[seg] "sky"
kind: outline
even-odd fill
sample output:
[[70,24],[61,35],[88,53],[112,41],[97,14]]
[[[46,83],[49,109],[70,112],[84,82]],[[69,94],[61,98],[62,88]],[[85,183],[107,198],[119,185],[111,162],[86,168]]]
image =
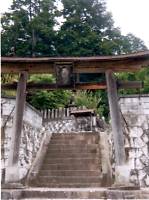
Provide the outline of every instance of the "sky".
[[120,28],[121,30],[123,35],[130,33],[132,33],[136,36],[140,38],[144,41],[146,46],[149,48],[149,0],[107,0],[107,5],[108,11],[111,11],[115,22],[115,26],[121,27]]
[[[127,35],[125,34],[131,33],[140,38],[144,41],[145,45],[149,48],[149,0],[107,0],[107,10],[111,12],[112,12],[113,18],[115,22],[115,26],[120,28],[122,32],[122,34]],[[4,0],[1,4],[0,12],[2,13],[8,10],[12,2],[12,0]]]

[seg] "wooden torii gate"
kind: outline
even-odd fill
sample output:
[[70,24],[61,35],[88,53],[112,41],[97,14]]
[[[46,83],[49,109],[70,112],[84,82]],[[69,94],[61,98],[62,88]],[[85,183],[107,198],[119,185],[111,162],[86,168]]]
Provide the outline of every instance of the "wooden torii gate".
[[[14,89],[17,87],[16,103],[16,107],[13,127],[12,144],[10,156],[9,161],[9,166],[16,166],[18,159],[22,125],[24,108],[26,95],[26,90],[33,89],[47,89],[51,90],[59,88],[68,89],[107,89],[108,94],[108,98],[111,118],[115,152],[116,161],[116,165],[123,165],[125,162],[124,139],[121,121],[121,116],[118,103],[118,98],[117,91],[118,87],[121,88],[135,88],[141,87],[141,82],[123,82],[121,81],[117,82],[114,76],[114,72],[135,72],[141,69],[142,67],[149,66],[149,51],[143,51],[141,52],[127,55],[113,56],[80,57],[57,57],[35,58],[4,57],[1,58],[1,69],[2,73],[7,73],[20,74],[20,77],[18,83],[8,84],[2,85],[2,89]],[[75,75],[77,80],[81,73],[105,73],[106,77],[106,82],[100,83],[82,83],[72,81],[72,75]],[[44,74],[42,73],[56,74],[57,80],[57,84],[39,84],[27,83],[27,78],[28,74]],[[12,171],[12,172],[8,177],[8,182],[16,180],[17,182],[16,173]]]

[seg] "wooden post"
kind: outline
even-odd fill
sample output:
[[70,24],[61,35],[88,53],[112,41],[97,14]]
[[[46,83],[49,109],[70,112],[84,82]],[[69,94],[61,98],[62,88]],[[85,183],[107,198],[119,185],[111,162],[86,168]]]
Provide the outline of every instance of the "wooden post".
[[14,120],[14,144],[13,161],[14,165],[17,161],[18,162],[19,151],[19,147],[20,143],[21,135],[23,120],[23,116],[25,104],[26,98],[26,88],[27,76],[27,72],[21,72],[20,77],[18,84],[16,98],[16,104]]
[[111,119],[112,127],[113,136],[115,152],[116,161],[116,165],[123,165],[125,162],[125,157],[124,142],[124,138],[121,121],[121,117],[118,103],[118,99],[117,90],[116,81],[112,72],[113,71],[107,71],[106,74],[107,87],[108,97],[109,104],[110,110]]
[[23,120],[23,116],[25,104],[26,96],[26,88],[27,76],[27,72],[21,72],[17,88],[16,100],[15,111],[13,122],[13,126],[11,144],[11,150],[9,155],[8,166],[6,177],[6,182],[15,182],[19,181],[18,161],[19,159],[19,149],[20,145],[22,128]]

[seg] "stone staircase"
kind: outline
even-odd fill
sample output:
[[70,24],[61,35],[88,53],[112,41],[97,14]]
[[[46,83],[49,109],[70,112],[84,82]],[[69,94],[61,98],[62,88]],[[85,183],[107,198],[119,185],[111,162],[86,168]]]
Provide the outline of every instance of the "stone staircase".
[[99,134],[95,133],[78,133],[76,134],[53,134],[45,156],[44,161],[42,165],[38,175],[34,181],[30,183],[30,186],[20,189],[2,189],[2,193],[1,198],[3,200],[13,199],[18,200],[38,200],[42,199],[46,200],[67,199],[93,199],[145,199],[149,199],[149,190],[146,188],[140,190],[122,189],[108,189],[105,184],[105,188],[102,182],[103,182],[101,166],[100,140]]
[[69,187],[67,188],[76,187],[100,187],[101,185],[102,174],[101,169],[101,158],[99,140],[100,142],[99,134],[95,133],[78,133],[76,134],[53,134],[45,156],[45,158],[36,180],[31,185],[39,187]]

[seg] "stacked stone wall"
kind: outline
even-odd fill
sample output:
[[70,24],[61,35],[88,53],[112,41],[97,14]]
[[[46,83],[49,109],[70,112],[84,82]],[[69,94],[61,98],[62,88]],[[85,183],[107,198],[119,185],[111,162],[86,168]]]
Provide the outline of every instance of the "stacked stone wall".
[[144,95],[140,96],[136,95],[131,95],[133,96],[129,96],[121,97],[119,103],[120,103],[120,107],[122,114],[122,120],[124,125],[125,131],[124,129],[125,135],[125,148],[127,160],[127,164],[130,168],[131,169],[130,178],[130,182],[134,183],[135,185],[139,185],[143,187],[145,186],[149,186],[149,95]]
[[[34,109],[30,105],[26,104],[23,120],[23,127],[21,135],[21,141],[19,155],[19,164],[18,162],[19,167],[19,171],[20,179],[21,179],[26,176],[27,173],[32,164],[33,160],[34,160],[39,149],[44,133],[45,135],[45,130],[42,125],[42,118],[39,112]],[[12,99],[2,98],[1,104],[2,120],[2,150],[1,163],[1,167],[3,172],[2,174],[3,176],[5,168],[8,167],[9,151],[11,151],[10,147],[11,143],[11,139],[13,123],[13,118],[15,110],[14,108],[15,104],[15,99]]]

